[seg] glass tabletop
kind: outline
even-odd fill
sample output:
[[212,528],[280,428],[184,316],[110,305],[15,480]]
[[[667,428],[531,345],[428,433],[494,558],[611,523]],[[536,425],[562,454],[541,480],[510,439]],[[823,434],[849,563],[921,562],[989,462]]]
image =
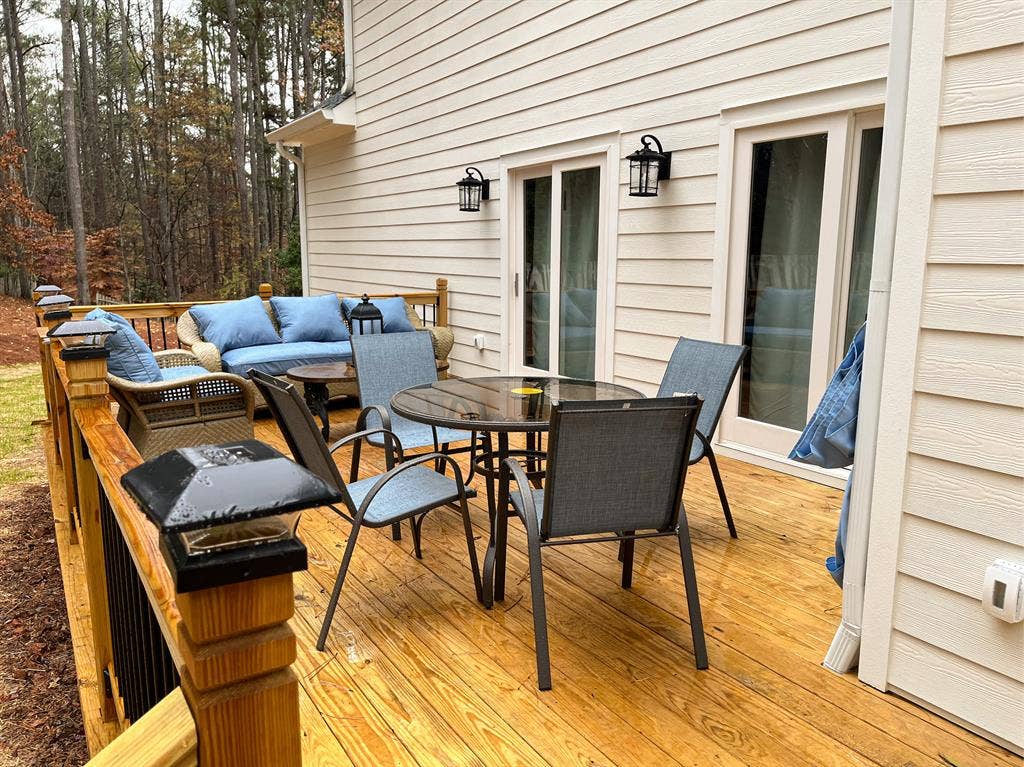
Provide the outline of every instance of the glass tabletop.
[[449,379],[405,389],[394,395],[390,403],[395,413],[408,419],[432,425],[469,430],[522,432],[547,430],[552,405],[569,400],[597,401],[641,398],[645,396],[632,388],[605,382],[548,377],[510,376]]

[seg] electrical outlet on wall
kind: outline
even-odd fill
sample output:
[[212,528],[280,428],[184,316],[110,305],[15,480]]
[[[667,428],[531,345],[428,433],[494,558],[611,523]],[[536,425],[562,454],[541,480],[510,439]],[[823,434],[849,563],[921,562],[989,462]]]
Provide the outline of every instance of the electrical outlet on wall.
[[486,338],[484,334],[476,334],[473,338],[474,346],[479,350],[485,349],[486,345]]

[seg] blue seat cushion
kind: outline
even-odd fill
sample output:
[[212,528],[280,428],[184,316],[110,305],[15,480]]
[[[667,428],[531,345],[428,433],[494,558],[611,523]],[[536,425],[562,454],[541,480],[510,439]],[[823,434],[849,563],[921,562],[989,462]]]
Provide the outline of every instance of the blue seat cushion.
[[280,343],[281,339],[268,316],[261,297],[252,296],[246,299],[217,304],[195,306],[189,309],[189,313],[196,322],[204,340],[215,345],[222,355],[230,350],[254,346]]
[[[457,482],[450,476],[441,475],[426,465],[418,465],[403,471],[388,481],[372,500],[362,521],[368,526],[377,527],[386,525],[420,511],[424,511],[458,500]],[[357,509],[380,477],[374,476],[346,485],[352,499]]]
[[207,375],[211,372],[202,366],[181,366],[161,369],[162,381],[168,381],[205,375]]
[[[543,515],[544,501],[544,492],[543,488],[528,488],[532,495],[536,513],[536,516],[539,526]],[[521,490],[511,490],[509,494],[509,499],[514,507],[521,515],[525,515],[525,508]]]
[[347,341],[350,336],[348,329],[342,318],[340,302],[336,293],[329,293],[324,295],[296,297],[271,297],[270,302],[281,330],[281,336],[284,343],[307,341],[318,342]]
[[[405,300],[399,296],[392,298],[374,298],[370,302],[379,309],[383,317],[383,333],[410,332],[415,330],[407,315]],[[353,326],[350,316],[352,311],[363,300],[360,298],[347,297],[342,299],[342,306],[345,316],[350,322],[351,334],[359,334],[358,322]]]
[[279,376],[286,374],[289,369],[300,366],[348,361],[352,360],[351,341],[323,342],[308,342],[276,343],[234,349],[223,354],[221,358],[223,370],[245,377],[251,368],[270,375]]
[[85,315],[84,319],[105,321],[115,328],[115,333],[107,337],[105,345],[109,353],[107,367],[109,374],[138,383],[153,383],[163,380],[161,370],[152,351],[127,319],[97,307]]

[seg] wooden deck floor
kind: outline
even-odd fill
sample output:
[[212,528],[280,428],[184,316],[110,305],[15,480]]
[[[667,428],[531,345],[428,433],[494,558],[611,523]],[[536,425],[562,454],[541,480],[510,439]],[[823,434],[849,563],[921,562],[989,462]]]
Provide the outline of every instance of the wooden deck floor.
[[[409,533],[397,544],[383,531],[367,531],[360,541],[325,653],[313,647],[349,528],[328,509],[304,513],[299,531],[309,550],[310,569],[296,578],[296,612],[306,764],[332,765],[786,765],[993,765],[1020,765],[1019,758],[913,705],[822,669],[820,663],[839,619],[841,596],[820,565],[831,550],[840,496],[833,490],[724,458],[722,468],[741,538],[729,539],[706,464],[690,472],[686,497],[712,668],[695,671],[677,550],[667,540],[638,542],[633,589],[621,590],[615,551],[611,544],[548,549],[544,552],[554,689],[542,694],[536,689],[525,538],[517,524],[511,522],[507,597],[488,612],[475,601],[461,527],[456,514],[437,510],[424,523],[424,559],[413,558]],[[485,502],[479,497],[472,508],[481,556],[488,536]],[[257,437],[285,449],[275,425],[266,419],[257,422]],[[355,412],[336,409],[331,414],[339,437]],[[364,472],[379,470],[380,452],[365,452]],[[349,453],[339,453],[339,462],[347,468]]]

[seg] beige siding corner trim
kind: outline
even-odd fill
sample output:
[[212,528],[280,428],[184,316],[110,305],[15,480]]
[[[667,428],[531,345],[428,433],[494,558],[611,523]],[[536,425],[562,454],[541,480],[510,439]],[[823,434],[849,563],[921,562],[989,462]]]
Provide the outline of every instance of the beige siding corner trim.
[[888,334],[882,383],[884,393],[879,418],[865,591],[859,679],[884,691],[888,684],[896,571],[899,552],[908,449],[908,426],[913,398],[917,349],[933,195],[932,180],[938,133],[938,116],[942,79],[946,8],[945,0],[915,5],[907,109],[907,130],[904,143],[895,249],[888,326],[901,331]]

